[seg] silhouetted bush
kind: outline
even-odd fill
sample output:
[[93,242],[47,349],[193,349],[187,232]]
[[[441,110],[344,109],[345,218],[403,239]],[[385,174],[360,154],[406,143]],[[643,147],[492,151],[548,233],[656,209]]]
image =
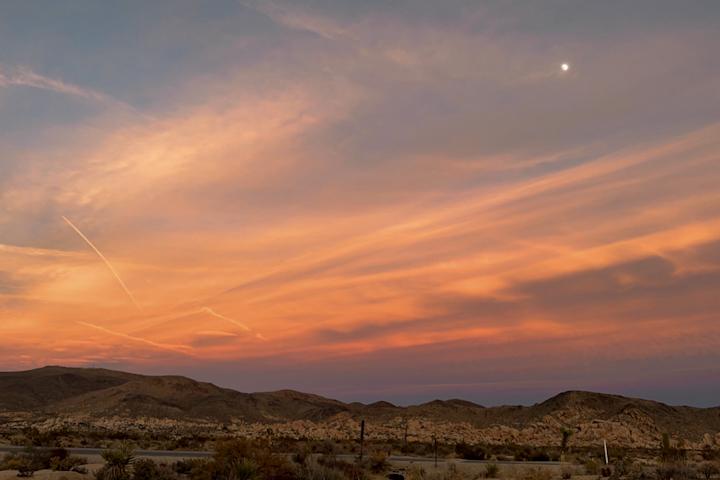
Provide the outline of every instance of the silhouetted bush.
[[83,458],[75,456],[68,456],[64,458],[56,457],[51,457],[49,467],[55,471],[70,471],[84,474],[88,471],[84,466],[86,462]]
[[346,477],[343,472],[335,469],[330,466],[322,464],[312,457],[308,457],[300,468],[297,476],[298,480],[346,480]]
[[585,473],[588,475],[598,475],[600,471],[600,466],[598,462],[592,459],[588,459],[590,460],[585,461],[583,466],[584,466]]
[[549,469],[545,468],[536,467],[527,469],[521,474],[520,479],[523,480],[552,480],[552,474]]
[[426,471],[422,466],[413,465],[407,469],[406,474],[406,480],[425,480],[427,476]]
[[50,469],[58,471],[72,471],[85,474],[86,470],[81,466],[86,463],[82,458],[69,455],[66,449],[41,449],[33,447],[29,447],[22,452],[7,454],[0,464],[0,470],[19,470],[19,476],[23,476],[27,477],[32,476],[35,471],[45,469]]
[[19,470],[23,467],[28,467],[32,466],[32,458],[26,453],[24,452],[19,454],[15,453],[9,453],[4,457],[0,463],[0,470]]
[[171,467],[177,474],[184,475],[190,475],[193,470],[204,468],[209,463],[208,459],[195,458],[193,459],[183,459],[176,462],[171,465]]
[[683,463],[675,462],[665,462],[656,468],[655,477],[656,475],[657,480],[692,480],[696,478],[697,474],[691,467]]
[[149,459],[139,459],[133,463],[133,471],[132,480],[174,480],[178,479],[178,476],[174,470],[166,465],[160,465]]
[[714,476],[720,474],[720,467],[717,463],[706,461],[708,462],[703,462],[700,466],[698,470],[701,475],[706,479],[704,480],[710,480]]
[[521,448],[515,455],[515,459],[521,461],[550,461],[551,459],[550,455],[545,451],[530,447],[525,446]]
[[315,459],[319,464],[340,472],[348,479],[353,480],[362,480],[366,478],[366,473],[365,468],[367,465],[367,460],[364,465],[358,462],[351,463],[346,461],[337,459],[335,456],[320,456]]
[[374,451],[369,458],[369,469],[374,473],[380,473],[386,470],[388,466],[387,456],[384,452],[380,451]]
[[499,474],[499,468],[497,464],[493,463],[490,463],[485,466],[485,470],[484,475],[487,478],[492,478],[490,479],[498,478]]
[[703,460],[709,461],[718,460],[720,457],[720,453],[717,449],[710,445],[705,445],[703,448],[701,453]]
[[214,456],[209,460],[192,464],[176,464],[176,472],[179,468],[185,470],[190,467],[189,477],[193,480],[251,480],[256,479],[295,480],[297,471],[285,456],[273,455],[267,443],[261,442],[253,442],[243,439],[237,439],[217,443]]
[[472,445],[465,443],[460,443],[455,446],[455,452],[457,456],[464,459],[473,460],[484,460],[486,457],[486,452],[481,446],[477,445]]

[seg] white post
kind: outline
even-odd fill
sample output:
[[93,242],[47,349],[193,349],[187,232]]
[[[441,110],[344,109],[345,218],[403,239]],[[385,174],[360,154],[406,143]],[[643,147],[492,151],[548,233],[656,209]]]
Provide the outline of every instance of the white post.
[[605,463],[607,466],[609,463],[608,452],[607,448],[607,444],[605,440],[603,440],[604,447]]

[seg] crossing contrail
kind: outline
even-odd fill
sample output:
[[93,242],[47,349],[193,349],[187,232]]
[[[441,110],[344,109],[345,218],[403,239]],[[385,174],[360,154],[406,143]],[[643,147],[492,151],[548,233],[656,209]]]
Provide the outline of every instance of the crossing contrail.
[[94,251],[106,265],[121,287],[125,292],[131,301],[139,311],[143,310],[133,295],[110,262],[90,240],[66,217],[62,215],[62,218]]
[[254,333],[255,337],[262,340],[267,340],[262,334],[255,332],[248,326],[238,321],[231,318],[225,316],[216,312],[210,307],[202,307],[201,311],[220,319],[224,320],[233,324],[237,326],[250,333]]
[[193,354],[191,347],[184,345],[167,344],[153,341],[148,339],[127,334],[108,329],[104,327],[90,323],[81,321],[76,321],[77,324],[87,327],[95,329],[110,335],[138,342],[146,344],[160,349],[169,350],[178,353],[189,355]]
[[211,308],[207,307],[204,307],[200,310],[211,315],[217,318],[222,319],[231,323],[239,327],[248,332],[251,332],[251,329],[246,325],[240,322],[233,319],[220,314],[216,312]]

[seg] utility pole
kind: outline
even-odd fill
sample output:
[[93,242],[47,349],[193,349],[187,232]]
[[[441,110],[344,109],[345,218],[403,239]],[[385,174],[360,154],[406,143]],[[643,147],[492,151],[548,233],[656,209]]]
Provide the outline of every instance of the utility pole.
[[365,419],[361,420],[360,441],[360,459],[362,462],[364,450],[364,444],[365,424]]
[[403,444],[405,448],[407,447],[408,431],[408,420],[409,419],[405,418],[404,427],[404,435]]

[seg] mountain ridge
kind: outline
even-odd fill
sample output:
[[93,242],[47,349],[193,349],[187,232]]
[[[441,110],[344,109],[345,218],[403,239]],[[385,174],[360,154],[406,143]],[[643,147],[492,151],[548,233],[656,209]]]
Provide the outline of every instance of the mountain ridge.
[[578,441],[602,435],[629,443],[654,444],[665,433],[696,442],[720,441],[720,407],[672,406],[659,402],[610,394],[569,390],[530,406],[510,405],[487,407],[461,399],[435,400],[416,405],[397,406],[383,400],[367,404],[356,402],[349,403],[288,389],[268,392],[245,393],[176,375],[150,376],[99,368],[83,368],[48,366],[19,372],[0,372],[0,414],[21,413],[38,421],[69,417],[101,420],[111,418],[151,418],[172,421],[201,421],[222,424],[237,422],[248,424],[288,424],[299,421],[322,425],[341,425],[365,419],[390,431],[401,428],[400,424],[410,422],[420,430],[441,425],[459,425],[470,433],[491,442],[519,442],[536,438],[550,438],[563,428],[573,428]]

